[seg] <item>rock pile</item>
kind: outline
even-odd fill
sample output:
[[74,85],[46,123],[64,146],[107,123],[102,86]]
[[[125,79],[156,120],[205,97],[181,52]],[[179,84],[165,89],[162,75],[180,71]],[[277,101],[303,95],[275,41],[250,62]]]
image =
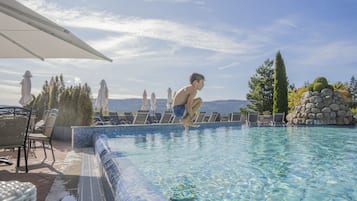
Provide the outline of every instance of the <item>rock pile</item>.
[[335,92],[330,89],[325,88],[319,92],[312,92],[310,91],[303,93],[298,105],[295,107],[293,112],[287,115],[287,120],[289,124],[301,125],[346,125],[351,124],[353,119],[353,115],[339,92]]

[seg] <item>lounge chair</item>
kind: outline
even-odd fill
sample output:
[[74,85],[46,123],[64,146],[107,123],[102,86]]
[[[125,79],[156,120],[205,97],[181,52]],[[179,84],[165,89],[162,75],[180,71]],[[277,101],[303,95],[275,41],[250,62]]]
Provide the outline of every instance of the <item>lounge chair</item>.
[[220,122],[228,122],[229,120],[229,116],[225,114],[226,115],[221,114],[220,117]]
[[119,124],[126,124],[126,117],[124,113],[119,113],[118,111],[118,118]]
[[111,125],[112,124],[111,119],[111,117],[109,116],[102,116],[101,119],[103,121],[104,125]]
[[146,124],[148,119],[149,113],[149,111],[143,110],[139,110],[136,114],[133,121],[133,124]]
[[[18,168],[20,164],[21,148],[23,148],[24,152],[25,162],[25,168],[26,174],[28,171],[28,165],[26,147],[26,143],[31,114],[31,109],[29,109],[18,107],[0,107],[0,148],[12,148],[10,149],[18,148],[17,163]],[[5,158],[1,158],[1,162],[4,162],[8,164],[12,164],[13,163]]]
[[199,123],[203,122],[206,112],[200,112],[196,117],[194,121],[194,123]]
[[159,122],[161,118],[161,113],[156,112],[154,118],[154,123],[159,123]]
[[271,115],[258,115],[258,126],[267,126],[271,125],[272,119],[273,121],[273,116]]
[[159,123],[171,123],[173,116],[172,112],[170,111],[165,111],[161,117]]
[[109,116],[111,124],[112,125],[116,125],[120,124],[119,117],[117,112],[109,112]]
[[233,122],[240,122],[241,120],[241,113],[239,112],[232,112],[230,115],[230,121]]
[[45,158],[47,158],[46,150],[45,146],[45,142],[49,144],[52,152],[53,160],[54,161],[55,161],[55,157],[53,149],[52,140],[52,136],[54,128],[57,115],[56,113],[49,113],[49,114],[46,119],[46,121],[43,128],[42,127],[42,132],[30,133],[29,132],[28,138],[29,142],[29,147],[28,151],[30,151],[31,145],[32,147],[31,142],[35,142],[38,141],[42,142],[43,150],[44,150]]
[[171,121],[171,123],[181,123],[180,120],[180,118],[178,118],[174,115],[173,114]]
[[204,119],[203,117],[203,122],[208,122],[210,117],[210,115],[208,116],[209,115],[205,115]]
[[124,112],[124,113],[126,120],[126,124],[132,124],[134,120],[134,114],[131,112]]
[[285,126],[286,124],[284,118],[285,120],[285,112],[281,112],[283,113],[274,113],[273,116],[272,122],[272,126]]
[[102,119],[98,116],[95,116],[93,119],[94,125],[104,125],[104,123]]
[[218,116],[218,112],[212,112],[207,121],[208,122],[216,122]]
[[246,125],[249,126],[257,126],[258,124],[258,113],[254,112],[248,112],[247,116]]

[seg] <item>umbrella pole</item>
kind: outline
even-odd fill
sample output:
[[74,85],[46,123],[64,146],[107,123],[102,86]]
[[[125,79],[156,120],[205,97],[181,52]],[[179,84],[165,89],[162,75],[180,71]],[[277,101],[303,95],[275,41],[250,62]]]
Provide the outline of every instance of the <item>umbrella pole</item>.
[[100,111],[100,116],[103,121],[103,108],[101,106]]

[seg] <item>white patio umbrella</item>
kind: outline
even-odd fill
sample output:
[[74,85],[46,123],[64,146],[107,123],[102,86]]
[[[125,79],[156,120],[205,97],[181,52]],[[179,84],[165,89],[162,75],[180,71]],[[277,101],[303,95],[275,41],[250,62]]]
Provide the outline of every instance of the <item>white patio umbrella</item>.
[[151,108],[150,109],[153,115],[155,115],[156,110],[156,106],[157,102],[155,93],[153,92],[152,92],[150,100],[150,104]]
[[112,61],[111,59],[105,56],[78,38],[69,31],[14,0],[0,0],[0,58],[38,58],[42,60],[46,58],[81,58],[98,59]]
[[173,99],[172,100],[173,96],[172,98],[172,92],[171,88],[168,88],[167,102],[166,107],[167,111],[170,111],[172,109],[172,105]]
[[145,89],[143,93],[143,98],[142,103],[141,110],[147,110],[147,93]]
[[30,71],[27,70],[23,76],[23,78],[21,82],[20,81],[21,87],[21,97],[19,101],[19,103],[23,106],[25,106],[29,104],[33,99],[32,95],[31,94],[31,79],[32,75]]
[[99,88],[98,93],[96,101],[96,105],[97,109],[100,109],[100,113],[102,116],[103,110],[108,112],[108,97],[109,93],[107,85],[105,80],[103,78],[100,83],[100,90]]

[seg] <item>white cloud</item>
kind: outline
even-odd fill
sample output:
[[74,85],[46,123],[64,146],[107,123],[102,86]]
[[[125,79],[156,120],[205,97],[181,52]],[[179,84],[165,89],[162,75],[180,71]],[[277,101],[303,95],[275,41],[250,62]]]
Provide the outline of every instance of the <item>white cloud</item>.
[[237,66],[241,63],[238,62],[234,62],[220,67],[218,67],[218,70],[222,70],[236,66]]
[[74,80],[74,85],[78,85],[81,84],[82,80],[81,82],[81,78],[77,77],[75,77]]
[[20,80],[8,80],[4,79],[6,80],[1,80],[0,83],[8,84],[9,85],[13,85],[11,86],[16,85],[20,86]]
[[[62,25],[79,28],[86,28],[99,30],[108,32],[108,35],[112,35],[115,32],[121,34],[129,34],[128,38],[118,39],[118,37],[110,37],[106,38],[107,42],[98,46],[98,49],[105,48],[110,47],[123,42],[128,39],[138,38],[142,37],[173,42],[182,46],[226,53],[235,54],[240,54],[250,50],[251,49],[251,45],[238,42],[233,39],[216,32],[208,31],[195,26],[175,22],[166,20],[156,19],[144,19],[136,17],[123,17],[104,12],[100,12],[91,10],[77,9],[64,9],[54,4],[51,4],[42,0],[35,1],[24,1],[28,6],[33,8],[37,11]],[[97,43],[95,40],[93,43]]]
[[14,86],[11,82],[10,85],[5,83],[6,84],[0,84],[0,89],[3,93],[4,91],[8,92],[12,92],[19,91],[20,94],[20,85],[18,86]]
[[0,68],[0,72],[1,74],[14,75],[19,76],[17,75],[22,75],[23,73],[18,72],[11,70],[4,69]]

